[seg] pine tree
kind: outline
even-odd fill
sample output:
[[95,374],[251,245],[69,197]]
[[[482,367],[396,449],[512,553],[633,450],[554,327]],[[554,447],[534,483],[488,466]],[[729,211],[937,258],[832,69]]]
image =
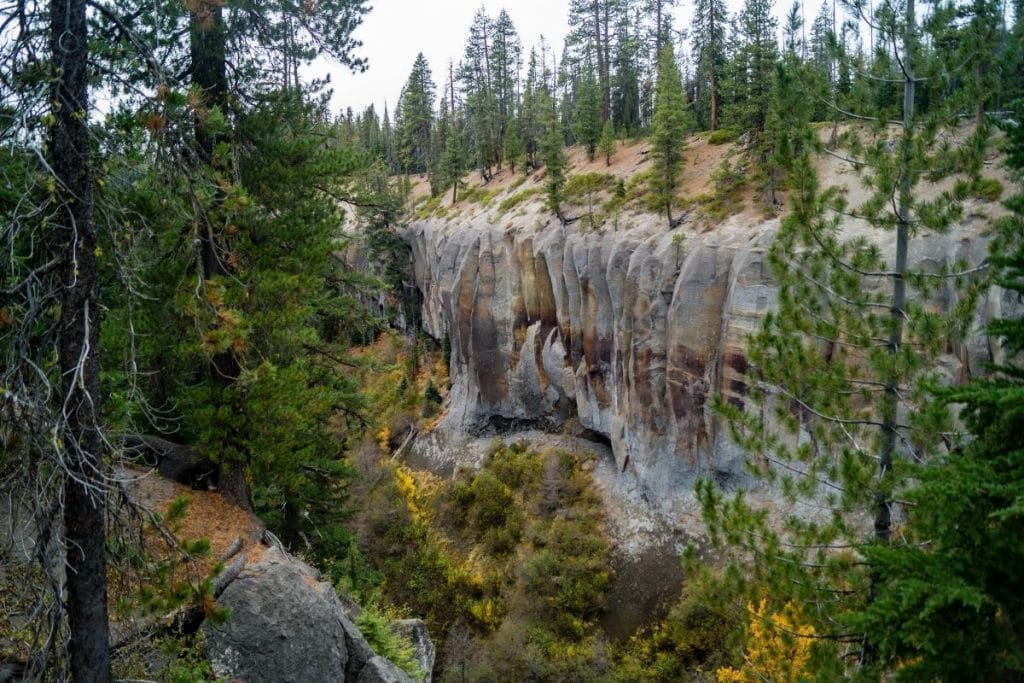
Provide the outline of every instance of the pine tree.
[[522,62],[522,45],[511,18],[503,8],[492,26],[492,37],[491,80],[495,94],[497,109],[497,138],[495,143],[499,152],[499,167],[504,154],[506,138],[509,130],[513,125],[518,107],[519,74]]
[[598,96],[600,121],[599,126],[609,117],[610,107],[610,26],[618,4],[617,0],[570,0],[569,16],[570,35],[566,42],[583,47],[583,58],[591,60],[591,64],[596,65],[596,79],[599,90]]
[[[239,217],[245,229],[238,234],[236,275],[246,283],[245,295],[233,303],[248,329],[238,350],[243,371],[236,386],[215,389],[234,410],[230,417],[204,410],[199,392],[195,423],[201,445],[236,448],[256,461],[251,473],[256,506],[265,521],[280,532],[282,539],[293,551],[306,546],[302,538],[320,534],[319,553],[342,555],[348,535],[337,527],[343,516],[342,483],[351,473],[334,438],[338,411],[355,416],[363,406],[352,385],[329,364],[345,353],[338,336],[327,340],[324,330],[359,326],[337,284],[351,286],[348,274],[337,268],[334,254],[339,245],[335,229],[344,216],[334,195],[349,182],[356,150],[322,144],[329,131],[321,122],[316,106],[290,90],[268,100],[239,120],[236,136],[245,143],[238,157],[239,181],[258,210]],[[225,291],[225,305],[233,294]]]
[[838,104],[837,77],[833,25],[832,6],[826,1],[821,7],[812,24],[810,30],[808,61],[809,68],[807,77],[815,94],[814,120],[818,121],[836,117],[838,112],[828,106],[830,102]]
[[719,125],[722,81],[726,58],[726,29],[728,22],[727,11],[723,0],[697,0],[694,10],[694,17],[692,31],[692,53],[696,74],[696,103],[700,126],[716,131]]
[[832,52],[829,45],[829,36],[832,32],[832,21],[831,7],[828,2],[824,2],[811,25],[809,47],[809,58],[812,64],[822,72],[828,75],[828,81],[830,86],[834,79]]
[[664,211],[670,228],[676,225],[672,210],[684,160],[683,153],[687,131],[689,124],[681,77],[671,46],[666,46],[662,51],[659,68],[651,138],[651,155],[653,162],[650,183],[659,210]]
[[565,219],[562,209],[563,192],[566,181],[566,169],[567,161],[564,150],[564,137],[555,98],[545,88],[540,92],[539,105],[541,109],[542,123],[541,153],[546,167],[546,186],[548,208],[564,223]]
[[1003,40],[1001,56],[999,67],[1001,76],[998,92],[997,103],[1009,103],[1024,98],[1024,0],[1014,0],[1014,22],[1009,31],[1002,30]]
[[540,119],[541,115],[540,101],[541,83],[541,75],[538,71],[538,61],[536,47],[530,51],[527,74],[520,111],[519,126],[526,158],[526,165],[530,168],[538,168],[540,164],[538,159]]
[[[942,142],[949,110],[937,108],[925,114],[915,108],[918,69],[923,69],[921,39],[913,2],[898,8],[885,4],[874,17],[884,45],[897,50],[904,89],[902,125],[895,141],[886,100],[863,104],[859,115],[876,117],[877,123],[849,127],[837,140],[853,171],[859,173],[868,198],[851,207],[844,187],[821,187],[813,156],[821,143],[809,123],[808,97],[798,97],[775,113],[781,117],[775,155],[788,175],[790,213],[783,221],[768,260],[779,283],[779,307],[748,340],[747,396],[718,401],[718,408],[729,418],[732,436],[752,456],[751,469],[774,482],[788,503],[822,511],[810,518],[795,513],[774,521],[749,507],[741,494],[726,502],[707,482],[699,488],[711,533],[753,564],[752,579],[779,600],[797,600],[817,632],[821,676],[842,676],[847,662],[857,662],[874,676],[880,644],[867,634],[856,613],[880,595],[879,573],[865,558],[872,551],[906,543],[892,528],[905,485],[904,461],[926,461],[944,448],[941,435],[950,429],[950,411],[925,395],[923,384],[947,344],[956,344],[973,314],[977,288],[955,285],[972,269],[964,262],[945,264],[939,272],[919,272],[910,266],[911,239],[929,231],[942,232],[961,216],[961,201],[976,180],[989,136],[984,127],[969,135],[955,148]],[[919,190],[924,179],[937,180],[959,171],[951,190],[930,198]],[[956,301],[940,312],[927,304],[937,287],[953,286]],[[864,225],[895,236],[876,241],[863,235]],[[847,233],[843,221],[856,221],[858,229]],[[794,84],[802,80],[783,70],[783,77]]]
[[449,112],[449,106],[446,98],[442,98],[440,110],[436,118],[436,122],[432,131],[430,149],[431,164],[428,172],[432,198],[439,196],[445,187],[441,170],[441,165],[448,139],[451,134],[452,117]]
[[[51,0],[49,44],[52,79],[50,89],[52,123],[48,148],[49,166],[52,170],[54,209],[51,224],[45,232],[51,257],[58,265],[63,280],[52,315],[59,316],[56,360],[48,354],[35,368],[58,366],[53,389],[56,398],[49,442],[41,450],[49,461],[38,465],[64,479],[62,502],[66,570],[67,614],[69,627],[70,675],[75,681],[112,681],[107,597],[106,516],[108,477],[101,426],[100,361],[100,281],[89,124],[89,84],[88,80],[89,42],[85,0]],[[52,551],[45,544],[36,551],[44,555]]]
[[736,98],[730,117],[731,124],[743,132],[748,132],[754,140],[764,131],[773,90],[773,80],[775,73],[775,64],[778,54],[776,39],[777,23],[772,13],[772,3],[768,0],[746,0],[737,22],[738,34],[740,42],[734,60],[736,64],[733,73]]
[[518,131],[518,126],[514,121],[506,133],[504,152],[504,157],[512,173],[515,173],[518,165],[521,169],[525,164],[525,148],[522,141],[522,138]]
[[396,118],[399,157],[406,173],[426,173],[430,166],[431,132],[433,124],[433,106],[436,92],[429,66],[423,54],[419,52],[398,102]]
[[474,15],[462,62],[459,66],[458,77],[462,87],[467,115],[467,143],[472,157],[485,182],[489,182],[493,166],[499,162],[501,149],[499,140],[500,120],[493,79],[493,23],[483,7]]
[[[1000,27],[1003,12],[1001,3],[991,0],[974,0],[969,7],[962,10],[961,15],[968,14],[968,22],[963,40],[959,41],[960,50],[956,57],[971,55],[970,60],[974,65],[974,72],[968,80],[967,95],[974,102],[976,125],[982,125],[986,112],[994,100],[998,85],[997,61],[999,57]],[[955,63],[950,65],[951,69],[956,69],[959,65]]]
[[457,122],[453,122],[452,129],[447,141],[440,168],[440,173],[444,187],[452,186],[452,205],[457,202],[459,188],[462,178],[466,171],[466,156],[464,144],[464,126]]
[[606,166],[610,166],[612,157],[615,151],[616,141],[614,130],[611,121],[606,121],[602,129],[599,145],[599,150],[601,154],[605,158]]
[[391,173],[396,174],[400,172],[397,152],[396,150],[394,130],[391,124],[387,104],[385,103],[382,125],[382,134],[384,150],[384,159]]
[[626,134],[636,134],[641,127],[640,114],[640,97],[639,40],[633,35],[628,13],[624,12],[618,24],[614,57],[614,73],[611,90],[611,118],[614,128]]
[[602,131],[600,94],[598,85],[592,65],[588,63],[584,65],[579,83],[573,121],[573,129],[577,141],[585,147],[588,159],[593,162]]
[[676,0],[644,0],[643,10],[650,23],[649,39],[650,53],[655,64],[660,66],[660,60],[665,46],[671,47],[672,19],[671,9],[676,6]]
[[[912,506],[905,532],[907,543],[869,548],[867,556],[878,576],[875,599],[852,621],[877,643],[881,662],[899,670],[901,679],[976,681],[1017,680],[1024,674],[1024,626],[1007,616],[1024,612],[1024,530],[1021,507],[1024,494],[1024,371],[1017,357],[1024,348],[1024,322],[1020,317],[993,321],[987,333],[1002,340],[1007,361],[992,367],[993,375],[958,388],[939,390],[942,402],[961,405],[961,416],[974,438],[941,458],[940,462],[912,468],[910,475],[915,483],[905,496]],[[991,244],[994,283],[1008,292],[1024,293],[1024,191],[1020,191],[1004,203],[1010,213],[995,224],[997,239]],[[1007,125],[1007,157],[1019,183],[1024,179],[1024,125]]]

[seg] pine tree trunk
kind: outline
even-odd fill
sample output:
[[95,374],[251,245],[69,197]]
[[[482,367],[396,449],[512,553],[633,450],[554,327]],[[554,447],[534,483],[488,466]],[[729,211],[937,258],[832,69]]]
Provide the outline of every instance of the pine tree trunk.
[[602,122],[606,120],[608,113],[605,96],[605,84],[607,83],[606,72],[606,64],[603,37],[601,14],[601,4],[600,0],[593,0],[594,37],[597,66],[599,85],[602,93],[601,98],[601,104]]
[[660,60],[662,47],[662,0],[656,0],[656,19],[655,54],[655,58]]
[[602,123],[607,122],[611,115],[611,82],[610,73],[611,67],[610,36],[609,29],[611,8],[610,3],[605,2],[604,7],[603,44],[604,61],[601,73],[602,103]]
[[710,71],[710,127],[713,132],[718,129],[718,108],[717,77],[716,70],[713,65]]
[[915,25],[914,2],[907,2],[905,13],[904,57],[902,61],[904,72],[903,129],[901,175],[897,213],[896,252],[892,301],[889,351],[892,357],[892,366],[886,384],[883,402],[883,425],[884,439],[879,466],[879,491],[876,497],[876,510],[874,528],[876,539],[887,543],[891,535],[891,493],[886,491],[886,483],[892,467],[898,434],[899,377],[896,357],[901,348],[906,301],[906,286],[905,275],[907,268],[910,220],[912,141],[914,131],[915,79],[913,70],[915,49]]
[[60,206],[53,250],[64,258],[59,347],[59,362],[62,375],[65,457],[64,519],[67,572],[67,608],[70,630],[70,669],[73,680],[103,683],[111,680],[107,594],[105,520],[105,465],[103,461],[103,442],[99,427],[100,391],[99,322],[100,300],[96,231],[89,158],[86,0],[52,0],[50,6],[50,46],[54,69],[51,96],[54,121],[51,129],[50,152]]
[[295,502],[295,493],[287,493],[284,508],[284,536],[283,540],[287,548],[293,552],[300,550],[302,543],[302,539],[300,531],[301,519],[301,514],[298,506]]
[[[192,81],[202,94],[204,108],[224,107],[227,99],[226,33],[221,4],[200,0],[192,14],[190,32],[190,54],[192,69]],[[205,279],[228,275],[229,269],[220,254],[221,247],[214,232],[214,222],[209,215],[217,213],[222,197],[218,192],[206,217],[202,217],[199,237],[202,274]],[[244,463],[233,461],[220,461],[220,490],[225,497],[247,510],[253,510],[246,479]],[[241,369],[237,356],[231,349],[216,354],[211,360],[210,371],[215,382],[224,387],[231,386],[239,377]],[[219,136],[209,129],[204,119],[204,115],[201,111],[196,117],[195,132],[197,151],[201,162],[208,168],[214,164],[214,153]]]
[[[984,122],[986,107],[986,98],[984,93],[979,93],[976,114],[976,124],[980,127]],[[986,65],[984,59],[980,59],[976,69],[976,78],[980,88],[985,79],[987,71]]]

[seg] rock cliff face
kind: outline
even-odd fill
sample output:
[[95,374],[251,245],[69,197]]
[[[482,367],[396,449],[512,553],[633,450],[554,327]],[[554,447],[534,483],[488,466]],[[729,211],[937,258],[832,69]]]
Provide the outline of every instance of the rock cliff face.
[[[779,222],[741,214],[702,234],[689,224],[668,232],[662,219],[637,215],[595,232],[558,224],[537,202],[512,217],[481,209],[448,219],[414,221],[406,232],[413,251],[416,282],[424,297],[423,325],[436,339],[450,338],[452,383],[450,411],[440,430],[478,436],[523,428],[553,429],[576,417],[580,426],[611,445],[618,471],[634,474],[646,499],[663,500],[691,486],[698,475],[713,475],[726,484],[744,485],[743,454],[730,444],[728,433],[714,416],[710,401],[718,393],[733,401],[744,402],[747,392],[745,337],[776,304],[778,289],[769,272],[766,253]],[[937,268],[963,257],[976,264],[986,256],[986,245],[979,235],[983,221],[969,219],[946,234],[923,238],[911,259],[914,267]],[[954,349],[941,361],[944,372],[960,377],[991,357],[987,339],[979,336],[968,348]],[[983,318],[996,314],[1005,303],[990,292]],[[457,448],[434,448],[434,459],[459,459]],[[951,306],[952,294],[939,293],[935,305]]]

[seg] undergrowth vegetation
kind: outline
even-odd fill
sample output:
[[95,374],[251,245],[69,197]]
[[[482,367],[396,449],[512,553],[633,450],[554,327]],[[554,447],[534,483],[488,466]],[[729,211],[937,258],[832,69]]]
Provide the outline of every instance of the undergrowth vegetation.
[[495,443],[478,471],[462,471],[449,482],[390,462],[380,469],[380,480],[371,491],[358,524],[366,555],[373,557],[384,579],[379,589],[388,598],[427,618],[435,637],[458,636],[471,640],[473,647],[460,646],[459,637],[451,637],[441,656],[452,672],[465,670],[470,680],[507,680],[511,677],[559,678],[593,670],[604,658],[596,621],[612,577],[600,503],[591,487],[588,461],[563,452],[540,453],[521,443],[510,445]]
[[592,455],[534,448],[526,442],[505,443],[496,439],[476,469],[462,468],[446,479],[407,465],[402,447],[410,430],[428,431],[443,414],[448,378],[442,349],[426,352],[423,344],[388,335],[362,352],[365,364],[375,369],[362,377],[376,420],[357,450],[361,477],[351,490],[351,527],[359,543],[336,568],[335,582],[361,602],[391,614],[423,617],[438,648],[436,681],[559,680],[666,680],[665,676],[704,675],[711,681],[717,668],[743,663],[734,656],[743,646],[726,637],[746,622],[741,602],[730,598],[715,575],[694,562],[686,591],[661,622],[618,644],[607,636],[599,623],[614,576],[612,551],[606,528],[605,511],[592,480]]

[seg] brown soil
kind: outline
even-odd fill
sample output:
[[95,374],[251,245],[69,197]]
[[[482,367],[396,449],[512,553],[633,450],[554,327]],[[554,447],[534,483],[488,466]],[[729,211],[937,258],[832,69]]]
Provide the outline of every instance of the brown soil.
[[[713,174],[731,153],[738,152],[736,143],[713,145],[708,142],[709,133],[705,132],[689,137],[686,146],[679,193],[681,202],[713,194],[714,188]],[[626,180],[647,169],[650,146],[648,139],[619,141],[609,166],[599,153],[593,161],[588,161],[583,146],[574,146],[567,149],[569,176],[590,173],[608,174]],[[469,174],[463,179],[469,191],[482,186],[496,194],[487,207],[491,211],[505,198],[517,192],[541,186],[546,175],[543,168],[533,173],[524,180],[521,172],[512,173],[507,168],[497,172],[486,185],[477,171]],[[814,161],[823,184],[847,186],[849,202],[855,205],[866,199],[866,192],[849,163],[828,155],[822,155]],[[751,182],[747,182],[730,201],[730,213],[746,214],[757,220],[765,219],[786,209],[786,192],[777,192],[778,207],[770,207]],[[993,151],[982,172],[983,176],[999,180],[1006,188],[1012,185],[1006,171],[998,161],[998,154]],[[923,198],[932,199],[952,186],[953,181],[948,179],[936,184],[923,183],[919,190]],[[429,194],[429,184],[425,175],[413,176],[413,202]],[[989,219],[1004,213],[998,202],[988,202],[985,211]],[[954,145],[967,137],[972,131],[971,125],[965,125],[954,134]],[[460,202],[453,215],[460,215],[465,211],[475,212],[480,206]],[[832,134],[832,124],[818,124],[820,137],[825,142]],[[450,193],[441,200],[441,207],[451,207]],[[839,133],[849,129],[853,123],[840,125]],[[734,163],[743,163],[742,154],[734,155]],[[544,199],[539,196],[529,201],[540,202]],[[894,129],[893,138],[898,137],[899,131]]]

